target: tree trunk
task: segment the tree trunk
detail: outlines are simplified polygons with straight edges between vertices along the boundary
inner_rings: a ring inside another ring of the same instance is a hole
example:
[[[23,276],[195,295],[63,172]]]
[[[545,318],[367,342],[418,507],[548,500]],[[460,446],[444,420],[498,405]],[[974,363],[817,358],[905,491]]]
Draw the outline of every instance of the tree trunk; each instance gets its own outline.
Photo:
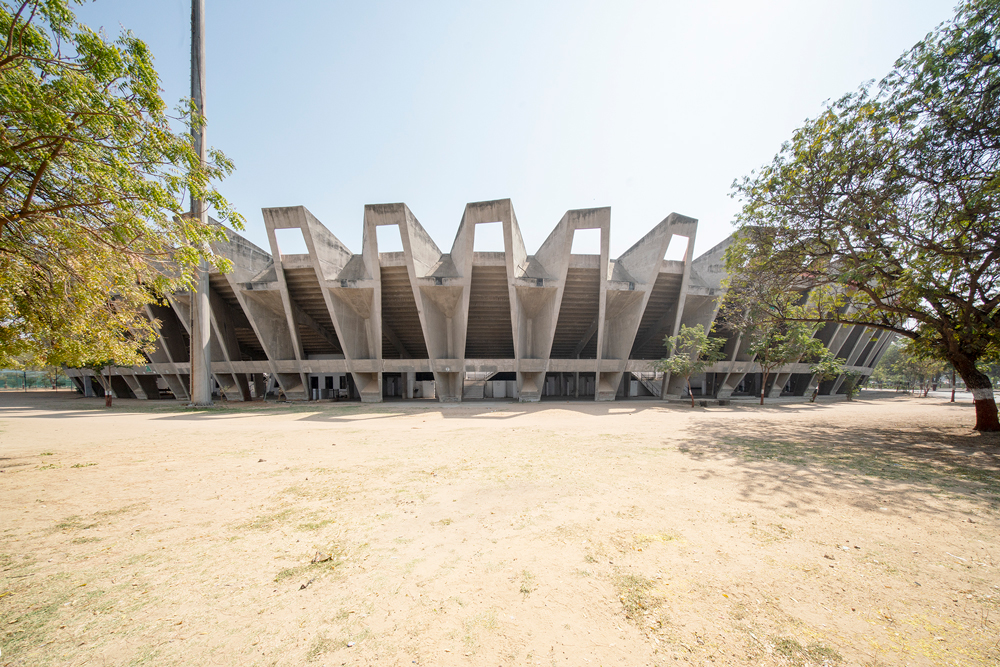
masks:
[[[762,384],[760,396],[760,405],[764,405],[764,399],[767,380],[768,376],[767,372],[762,373]]]
[[[954,368],[951,377],[951,395],[950,402],[955,403],[955,392],[956,374]]]
[[[112,407],[111,379],[111,371],[109,366],[108,368],[107,381],[104,388],[105,390],[105,407]]]
[[[954,355],[948,359],[963,379],[968,390],[972,393],[976,412],[976,422],[974,429],[979,431],[1000,432],[1000,421],[991,381],[989,377],[977,368],[974,361],[963,355]]]
[[[686,380],[687,387],[689,392],[689,394],[691,401],[691,408],[695,407],[695,403],[692,390],[691,388],[689,376]]]

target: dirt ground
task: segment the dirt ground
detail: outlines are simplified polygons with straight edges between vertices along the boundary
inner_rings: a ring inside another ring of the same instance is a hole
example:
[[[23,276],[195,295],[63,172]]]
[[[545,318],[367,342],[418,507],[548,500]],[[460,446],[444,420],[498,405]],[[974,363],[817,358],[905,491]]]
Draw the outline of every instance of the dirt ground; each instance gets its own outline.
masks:
[[[114,408],[67,393],[0,393],[0,665],[760,665],[995,665],[1000,663],[1000,437],[972,432],[972,405],[889,395],[853,402],[696,408],[652,402],[441,405],[430,401],[380,404],[250,405],[191,412],[176,404],[116,400]]]

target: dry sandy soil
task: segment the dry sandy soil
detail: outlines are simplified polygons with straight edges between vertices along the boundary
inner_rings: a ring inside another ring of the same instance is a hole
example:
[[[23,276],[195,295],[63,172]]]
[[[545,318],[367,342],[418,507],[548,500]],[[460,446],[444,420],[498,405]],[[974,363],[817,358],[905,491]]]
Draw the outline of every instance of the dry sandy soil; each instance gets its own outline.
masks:
[[[971,432],[972,406],[891,395],[849,403],[694,408],[653,402],[442,405],[430,402],[222,407],[197,413],[172,404],[119,401],[108,411],[101,400],[42,393],[0,394],[0,665],[758,665],[995,665],[1000,663],[1000,438]]]

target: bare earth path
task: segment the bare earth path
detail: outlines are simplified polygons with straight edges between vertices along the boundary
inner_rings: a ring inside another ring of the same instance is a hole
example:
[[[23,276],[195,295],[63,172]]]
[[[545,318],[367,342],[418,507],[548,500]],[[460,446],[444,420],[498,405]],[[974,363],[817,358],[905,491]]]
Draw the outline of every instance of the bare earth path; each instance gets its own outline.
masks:
[[[117,401],[114,410],[69,394],[2,394],[0,406],[0,665],[863,665],[995,665],[1000,663],[1000,439],[971,432],[972,407],[933,399],[897,398],[811,405],[687,408],[651,402],[442,405],[429,402],[377,405],[250,406],[195,412],[164,404]]]

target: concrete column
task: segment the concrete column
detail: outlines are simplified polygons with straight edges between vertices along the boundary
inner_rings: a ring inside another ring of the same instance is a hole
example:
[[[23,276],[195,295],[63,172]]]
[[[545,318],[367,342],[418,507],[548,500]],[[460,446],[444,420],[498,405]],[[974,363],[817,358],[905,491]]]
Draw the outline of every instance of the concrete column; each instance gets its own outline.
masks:
[[[211,321],[209,299],[209,283],[207,270],[202,266],[199,270],[195,290],[192,295],[191,350],[191,363],[190,388],[191,402],[192,406],[212,406],[211,341]]]
[[[207,406],[212,404],[211,344],[211,331],[208,268],[203,261],[197,272],[195,290],[192,297],[191,354],[191,398],[193,406]],[[192,99],[197,113],[205,117],[205,89],[204,0],[192,0],[191,79],[191,89]],[[202,123],[192,129],[195,149],[203,165],[207,160],[206,125]],[[208,226],[207,211],[203,203],[192,195],[191,202],[191,215],[198,218],[201,225]]]

